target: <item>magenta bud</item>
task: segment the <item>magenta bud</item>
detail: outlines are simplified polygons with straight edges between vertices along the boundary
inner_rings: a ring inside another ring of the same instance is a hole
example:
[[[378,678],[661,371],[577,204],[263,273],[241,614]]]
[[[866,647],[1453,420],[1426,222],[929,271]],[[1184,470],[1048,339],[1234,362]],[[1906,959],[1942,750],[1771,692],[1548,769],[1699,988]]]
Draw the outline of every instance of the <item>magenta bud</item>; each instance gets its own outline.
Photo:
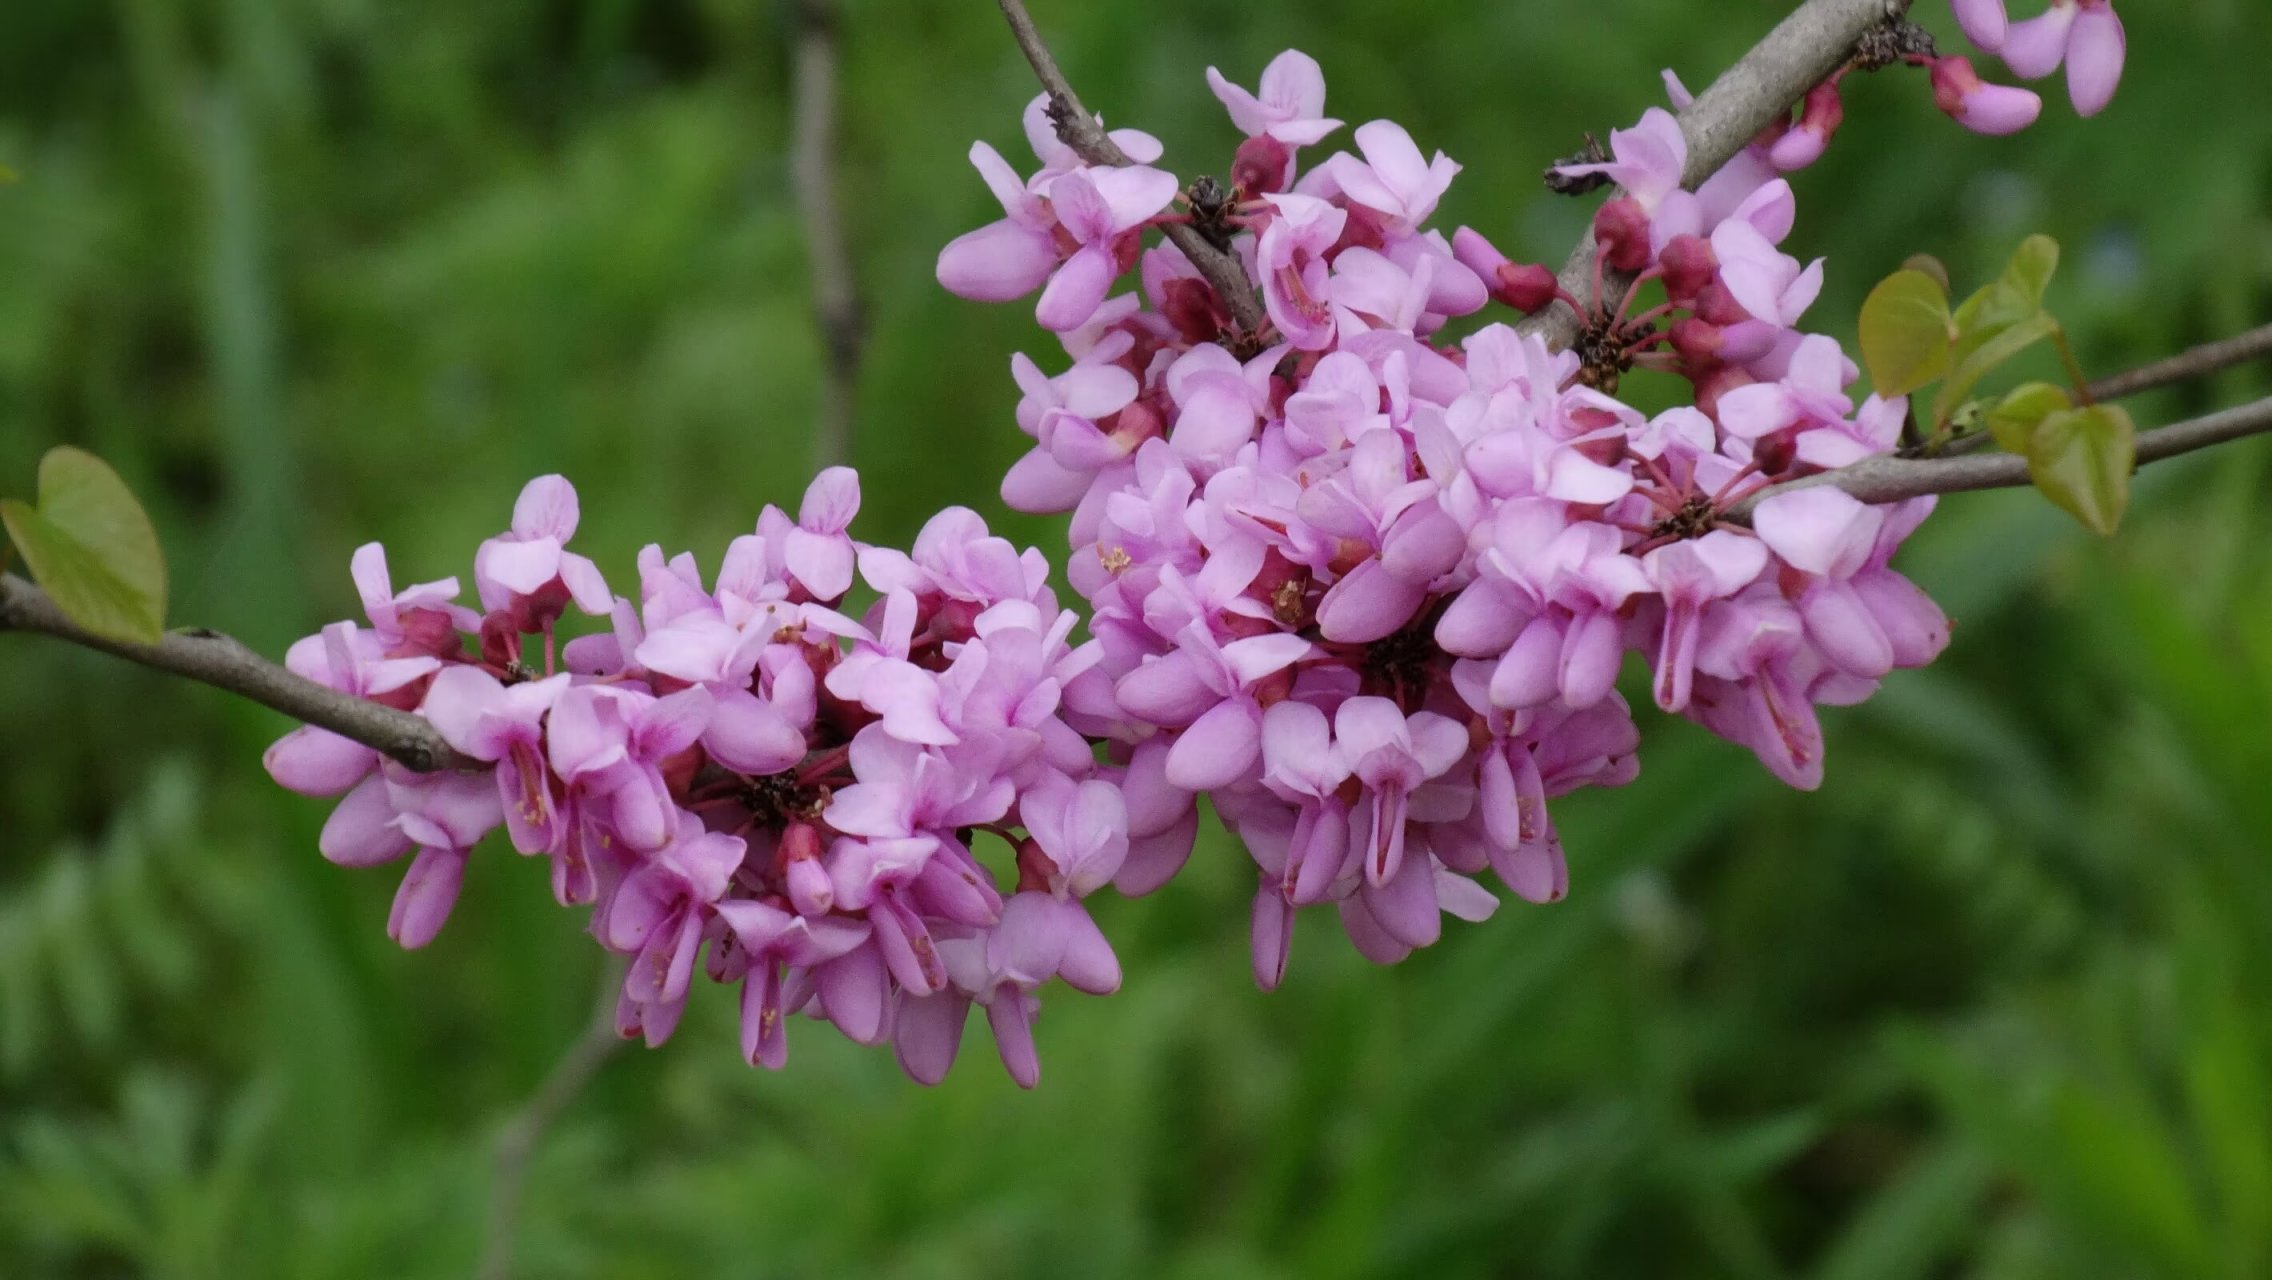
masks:
[[[778,855],[786,865],[784,878],[789,899],[801,916],[819,916],[829,913],[834,906],[832,881],[821,861],[821,842],[818,830],[811,823],[797,822],[789,825],[783,833]]]
[[[1966,57],[1956,56],[1934,60],[1931,73],[1936,106],[1973,132],[1994,136],[2013,133],[2033,123],[2041,111],[2041,99],[2032,92],[2012,86],[1992,85],[1981,80]]]
[[[1670,330],[1670,341],[1676,353],[1686,362],[1700,366],[1716,360],[1722,345],[1722,331],[1720,327],[1691,314],[1674,323]]]
[[[1182,338],[1195,345],[1211,342],[1226,328],[1228,317],[1218,305],[1216,293],[1204,281],[1187,276],[1168,279],[1162,287],[1161,312]]]
[[[1668,242],[1659,258],[1668,297],[1676,303],[1688,302],[1713,281],[1719,267],[1718,258],[1709,241],[1698,235],[1683,233]]]
[[[2120,19],[2107,0],[2085,0],[2076,16],[2069,37],[2066,54],[2067,80],[2072,104],[2080,116],[2093,116],[2108,106],[2120,80],[2126,53],[2126,36]]]
[[[1692,309],[1696,317],[1719,326],[1734,325],[1753,318],[1750,313],[1739,303],[1720,281],[1715,279],[1696,294]]]
[[[1518,264],[1510,262],[1502,265],[1490,279],[1493,296],[1503,303],[1527,314],[1534,313],[1551,303],[1558,294],[1558,282],[1554,273],[1541,264]]]
[[[1952,0],[1952,8],[1958,24],[1968,39],[1982,51],[1994,53],[2000,50],[2004,42],[2009,23],[2005,0]]]
[[[1798,124],[1768,148],[1768,159],[1779,171],[1788,172],[1809,166],[1820,157],[1843,120],[1843,103],[1836,85],[1826,81],[1808,92],[1802,102]]]
[[[1291,170],[1292,152],[1287,146],[1267,134],[1247,138],[1236,151],[1231,171],[1234,189],[1248,197],[1284,191]]]
[[[1451,242],[1455,260],[1486,280],[1492,279],[1502,265],[1510,260],[1479,232],[1470,227],[1462,226],[1455,231]]]
[[[1649,216],[1636,199],[1621,197],[1603,204],[1594,221],[1594,233],[1607,265],[1618,271],[1638,272],[1648,264],[1650,256]]]

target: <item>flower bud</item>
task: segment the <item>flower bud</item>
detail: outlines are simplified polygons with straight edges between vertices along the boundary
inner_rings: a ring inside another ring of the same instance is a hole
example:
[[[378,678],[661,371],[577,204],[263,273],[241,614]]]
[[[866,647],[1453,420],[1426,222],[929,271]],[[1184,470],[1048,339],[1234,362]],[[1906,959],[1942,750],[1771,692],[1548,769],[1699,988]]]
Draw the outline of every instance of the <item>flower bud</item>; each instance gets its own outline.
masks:
[[[1607,265],[1621,272],[1638,272],[1647,266],[1650,257],[1649,216],[1637,200],[1630,197],[1621,197],[1603,204],[1594,221],[1594,233]]]
[[[1266,134],[1248,137],[1236,151],[1231,171],[1234,189],[1242,195],[1250,197],[1284,191],[1291,171],[1292,153],[1286,145]]]
[[[1958,24],[1968,39],[1983,52],[1995,53],[2003,46],[2009,22],[2005,0],[1952,0],[1951,6]]]
[[[1658,257],[1668,298],[1677,303],[1686,303],[1694,299],[1713,279],[1719,268],[1718,258],[1709,241],[1698,235],[1683,234],[1673,238]]]
[[[1933,60],[1931,73],[1936,105],[1959,123],[1978,133],[1994,136],[2016,132],[2034,122],[2041,110],[2041,99],[2032,92],[2012,86],[1992,85],[1981,80],[1966,57],[1957,56]]]

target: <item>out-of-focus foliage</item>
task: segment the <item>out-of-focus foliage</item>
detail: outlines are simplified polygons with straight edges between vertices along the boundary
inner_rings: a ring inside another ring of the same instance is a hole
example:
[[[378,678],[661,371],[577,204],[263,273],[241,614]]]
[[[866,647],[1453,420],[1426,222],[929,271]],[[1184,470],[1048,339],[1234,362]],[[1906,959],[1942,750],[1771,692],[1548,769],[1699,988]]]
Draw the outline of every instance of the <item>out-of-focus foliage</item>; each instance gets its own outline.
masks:
[[[1322,1276],[2259,1277],[2272,1266],[2272,453],[2247,444],[2143,473],[2121,537],[2103,543],[2030,493],[1952,498],[1905,562],[1960,622],[1948,658],[1835,715],[1828,786],[1800,796],[1689,726],[1655,723],[1638,785],[1560,804],[1574,891],[1551,909],[1514,904],[1394,970],[1374,970],[1308,922],[1288,989],[1264,999],[1246,977],[1244,858],[1212,836],[1173,889],[1102,911],[1130,974],[1122,995],[1049,1002],[1041,1089],[1020,1095],[974,1041],[946,1087],[908,1085],[886,1055],[795,1032],[786,1074],[741,1066],[725,998],[700,998],[672,1046],[614,1057],[537,1158],[518,1253],[528,1276]],[[44,449],[75,443],[116,463],[166,537],[176,620],[229,628],[270,651],[353,608],[347,552],[379,537],[403,581],[455,572],[532,473],[562,469],[583,488],[588,549],[619,575],[647,539],[705,556],[804,483],[818,353],[785,158],[786,3],[733,0],[18,0],[1,6],[0,269],[0,487],[25,493]],[[12,1276],[465,1276],[479,1252],[492,1135],[583,1023],[601,960],[530,863],[489,850],[440,942],[404,956],[383,935],[392,878],[331,868],[314,851],[325,806],[274,790],[257,764],[277,717],[89,655],[0,636],[0,1272]],[[1818,322],[1848,334],[1866,289],[1921,250],[1980,280],[2031,230],[2068,245],[2058,310],[2089,368],[2102,373],[2272,315],[2272,114],[2260,110],[2272,25],[2257,0],[2126,6],[2133,62],[2113,109],[2081,123],[2057,100],[2022,139],[1974,139],[1933,113],[1922,81],[1895,72],[1852,84],[1840,143],[1801,179],[1797,253],[1834,253]],[[1184,174],[1222,167],[1234,139],[1199,78],[1209,62],[1244,80],[1288,43],[1320,57],[1342,117],[1393,116],[1467,166],[1447,212],[1527,254],[1558,261],[1588,213],[1539,191],[1539,167],[1657,100],[1660,66],[1701,85],[1781,13],[1766,0],[1551,0],[1436,7],[1376,0],[1035,0],[1090,103],[1160,134]],[[901,539],[941,503],[980,507],[1017,451],[1007,353],[1046,350],[1021,308],[959,304],[930,281],[937,246],[992,214],[963,152],[980,135],[1011,151],[1030,83],[984,0],[848,0],[844,197],[875,328],[857,416],[869,538]],[[2134,403],[2142,424],[2267,388],[2259,372]],[[1009,522],[1054,552],[1056,526]]]

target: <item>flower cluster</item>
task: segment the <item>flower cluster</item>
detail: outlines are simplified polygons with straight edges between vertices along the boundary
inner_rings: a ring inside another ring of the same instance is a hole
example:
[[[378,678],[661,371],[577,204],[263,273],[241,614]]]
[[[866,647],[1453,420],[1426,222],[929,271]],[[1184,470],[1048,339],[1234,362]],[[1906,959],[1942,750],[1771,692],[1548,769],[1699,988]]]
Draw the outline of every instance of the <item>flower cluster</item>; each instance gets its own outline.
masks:
[[[1543,266],[1512,262],[1472,228],[1445,237],[1429,221],[1460,166],[1386,120],[1355,127],[1352,150],[1306,160],[1336,130],[1315,61],[1288,50],[1249,93],[1210,68],[1209,82],[1243,133],[1228,193],[1203,179],[1176,201],[1144,134],[1118,133],[1138,167],[1084,165],[1047,132],[1040,99],[1026,113],[1042,169],[1022,182],[990,148],[974,152],[1008,216],[946,246],[937,275],[963,296],[1000,300],[1042,288],[1041,322],[1059,335],[1068,363],[1056,373],[1016,355],[1017,423],[1033,443],[1002,484],[1010,506],[1071,515],[1070,583],[1088,600],[1099,657],[1079,704],[1111,724],[1133,840],[1169,842],[1122,867],[1120,888],[1142,894],[1172,876],[1203,793],[1257,864],[1252,959],[1263,987],[1283,978],[1296,907],[1331,902],[1356,948],[1385,963],[1438,939],[1443,914],[1479,920],[1496,907],[1484,873],[1531,902],[1560,898],[1568,878],[1547,799],[1635,777],[1639,731],[1615,684],[1627,653],[1642,655],[1652,701],[1746,747],[1792,786],[1817,786],[1824,762],[1816,706],[1864,700],[1890,670],[1929,663],[1949,638],[1942,612],[1888,562],[1933,502],[1870,507],[1832,487],[1760,491],[1895,449],[1907,403],[1851,393],[1859,372],[1834,340],[1800,328],[1823,271],[1782,251],[1796,214],[1788,173],[1819,157],[1840,117],[1835,79],[1693,192],[1682,185],[1688,146],[1675,116],[1659,109],[1612,137],[1612,154],[1560,172],[1621,187],[1596,220],[1597,262],[1662,295],[1654,306],[1576,298]],[[1144,231],[1187,221],[1243,264],[1268,318],[1248,333],[1183,252]],[[1456,340],[1448,327],[1497,303],[1528,314],[1568,306],[1581,332],[1569,351],[1484,316]],[[1639,367],[1685,378],[1692,403],[1650,415],[1616,398],[1621,377]],[[1105,223],[1059,193],[1130,192]]]
[[[322,728],[295,729],[266,753],[271,776],[299,793],[343,796],[319,839],[326,858],[358,867],[412,855],[388,927],[406,948],[430,942],[451,912],[471,848],[501,824],[520,853],[547,858],[559,903],[591,906],[591,933],[630,963],[616,1014],[621,1033],[659,1043],[678,1024],[698,961],[714,981],[741,984],[742,1050],[753,1063],[782,1064],[786,1016],[804,1010],[864,1044],[890,1040],[911,1076],[936,1082],[953,1062],[971,1004],[983,1006],[1007,1069],[1023,1085],[1035,1082],[1035,990],[1054,977],[1100,995],[1118,988],[1119,963],[1081,901],[1117,873],[1130,848],[1120,790],[1101,771],[1063,696],[1097,664],[1100,648],[1071,642],[1077,616],[1056,606],[1042,556],[991,536],[976,513],[954,508],[931,519],[909,554],[858,544],[845,533],[860,503],[856,476],[838,467],[814,481],[796,518],[768,506],[753,533],[735,539],[707,588],[691,555],[640,554],[638,602],[612,594],[596,565],[565,547],[579,522],[575,491],[557,475],[528,484],[507,532],[483,542],[473,562],[481,613],[459,605],[455,578],[394,591],[381,547],[363,546],[352,564],[369,625],[339,622],[292,647],[287,664],[302,677],[423,716],[480,770],[416,774]],[[971,846],[977,836],[1000,841],[1011,872],[1008,894]],[[610,625],[558,645],[555,629],[570,605]],[[836,611],[858,577],[879,597],[861,620]]]
[[[2005,0],[1951,0],[1958,20],[1967,37],[1982,50],[1997,55],[2014,74],[2029,80],[2045,78],[2065,63],[2071,103],[2080,116],[2095,115],[2109,104],[2119,82],[2126,53],[2126,35],[2111,0],[2050,0],[2049,8],[2037,17],[2017,22],[2010,21]]]
[[[460,605],[456,579],[395,591],[377,544],[354,556],[368,626],[342,621],[292,648],[291,669],[328,687],[421,715],[477,769],[417,775],[321,728],[297,729],[268,752],[269,771],[291,790],[342,798],[320,838],[325,857],[353,866],[412,856],[388,928],[407,947],[431,941],[453,907],[472,846],[501,825],[520,853],[548,858],[557,900],[590,907],[594,937],[630,960],[617,1022],[653,1044],[673,1032],[697,968],[740,988],[745,1056],[779,1066],[787,1014],[805,1011],[863,1043],[891,1041],[910,1076],[939,1080],[977,1003],[1013,1078],[1034,1083],[1036,990],[1054,977],[1092,994],[1117,989],[1120,965],[1083,902],[1103,885],[1147,894],[1187,863],[1204,795],[1256,864],[1252,967],[1265,989],[1284,979],[1297,908],[1330,903],[1359,951],[1388,963],[1497,908],[1486,875],[1532,903],[1560,899],[1569,879],[1548,799],[1634,778],[1640,734],[1617,680],[1638,653],[1650,702],[1745,747],[1794,787],[1822,781],[1821,707],[1865,700],[1889,672],[1930,662],[1948,642],[1947,619],[1890,561],[1933,500],[1873,506],[1810,479],[1897,448],[1910,418],[1905,399],[1854,395],[1859,372],[1834,339],[1801,328],[1824,271],[1784,251],[1797,211],[1789,174],[1819,158],[1841,123],[1845,71],[1903,62],[1930,67],[1938,105],[1974,130],[2006,133],[2036,118],[2034,94],[1992,84],[1896,22],[1719,170],[1691,187],[1680,120],[1657,109],[1554,177],[1557,190],[1616,184],[1593,223],[1592,285],[1581,298],[1542,265],[1512,261],[1477,230],[1430,225],[1460,166],[1385,119],[1351,129],[1352,150],[1314,151],[1339,132],[1317,63],[1288,50],[1249,92],[1210,67],[1207,80],[1243,135],[1223,182],[1180,183],[1148,134],[1114,131],[1125,164],[1093,164],[1059,138],[1042,97],[1024,115],[1038,168],[1025,176],[983,142],[970,155],[1004,214],[944,247],[936,276],[959,296],[1003,302],[1038,293],[1036,319],[1064,348],[1060,369],[1015,355],[1016,422],[1032,443],[1001,484],[1009,506],[1072,516],[1068,580],[1089,605],[1088,639],[1046,586],[1047,565],[957,507],[932,518],[908,554],[854,543],[857,478],[840,467],[817,478],[795,518],[770,506],[706,584],[692,556],[642,552],[636,603],[567,546],[579,512],[566,480],[540,477],[474,559],[479,611]],[[2102,108],[2120,72],[2121,28],[2106,0],[2056,0],[2042,18],[2009,24],[2001,0],[1954,0],[1966,33],[2027,77],[2065,65],[2078,110]],[[1230,297],[1154,231],[1179,223],[1244,269],[1247,297]],[[1633,370],[1671,375],[1687,403],[1649,414],[1618,397]],[[1567,310],[1577,336],[1561,351],[1490,312]],[[556,627],[571,606],[607,625],[561,644]],[[841,610],[857,584],[875,595],[857,618]]]

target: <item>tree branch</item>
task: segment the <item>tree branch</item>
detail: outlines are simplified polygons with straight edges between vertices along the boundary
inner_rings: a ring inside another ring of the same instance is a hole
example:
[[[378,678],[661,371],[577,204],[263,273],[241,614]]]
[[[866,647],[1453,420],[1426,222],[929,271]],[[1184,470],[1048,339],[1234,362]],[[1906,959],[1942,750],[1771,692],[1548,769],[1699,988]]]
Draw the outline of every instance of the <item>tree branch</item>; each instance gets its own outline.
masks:
[[[2272,354],[2272,323],[2226,339],[2197,346],[2185,352],[2090,384],[2087,389],[2092,400],[2117,400],[2152,389],[2207,375]]]
[[[528,1166],[547,1131],[624,1042],[616,1026],[617,998],[625,979],[626,963],[612,961],[603,968],[594,1015],[529,1098],[500,1131],[496,1140],[487,1230],[478,1280],[508,1280],[513,1272],[513,1250]]]
[[[233,692],[302,721],[368,745],[413,770],[474,769],[483,766],[453,750],[429,722],[413,714],[342,693],[303,678],[266,659],[229,636],[202,629],[168,632],[155,646],[119,641],[92,634],[71,621],[37,586],[13,574],[0,574],[0,631],[37,632]]]
[[[1997,453],[1913,459],[1885,456],[1767,488],[1729,509],[1727,520],[1747,525],[1761,502],[1777,494],[1826,485],[1834,486],[1867,503],[1888,503],[1926,495],[2030,485],[2027,459],[2016,454]],[[2147,432],[2136,438],[2136,464],[2140,466],[2251,435],[2272,431],[2272,396],[2249,403]]]
[[[1682,184],[1693,190],[1737,155],[1761,130],[1785,116],[1802,97],[1849,59],[1858,40],[1873,27],[1907,13],[1911,0],[1807,0],[1694,100],[1678,117],[1688,148]],[[1543,337],[1551,348],[1566,349],[1577,337],[1582,321],[1565,306],[1552,306],[1518,323],[1518,331]],[[1559,274],[1562,287],[1580,300],[1591,298],[1596,247],[1590,228]],[[1610,271],[1603,276],[1603,303],[1613,309],[1632,286],[1631,278]]]
[[[815,315],[823,345],[823,363],[818,395],[816,462],[820,468],[850,462],[853,409],[866,328],[835,187],[839,15],[837,0],[798,0],[794,7],[795,34],[791,177],[805,230]]]
[[[1036,29],[1021,0],[997,0],[1019,46],[1050,100],[1050,114],[1060,139],[1090,164],[1126,166],[1132,162],[1077,97]],[[1189,225],[1168,223],[1163,229],[1169,240],[1179,248],[1219,296],[1241,335],[1250,336],[1262,331],[1264,315],[1247,272],[1234,252],[1214,246]]]

